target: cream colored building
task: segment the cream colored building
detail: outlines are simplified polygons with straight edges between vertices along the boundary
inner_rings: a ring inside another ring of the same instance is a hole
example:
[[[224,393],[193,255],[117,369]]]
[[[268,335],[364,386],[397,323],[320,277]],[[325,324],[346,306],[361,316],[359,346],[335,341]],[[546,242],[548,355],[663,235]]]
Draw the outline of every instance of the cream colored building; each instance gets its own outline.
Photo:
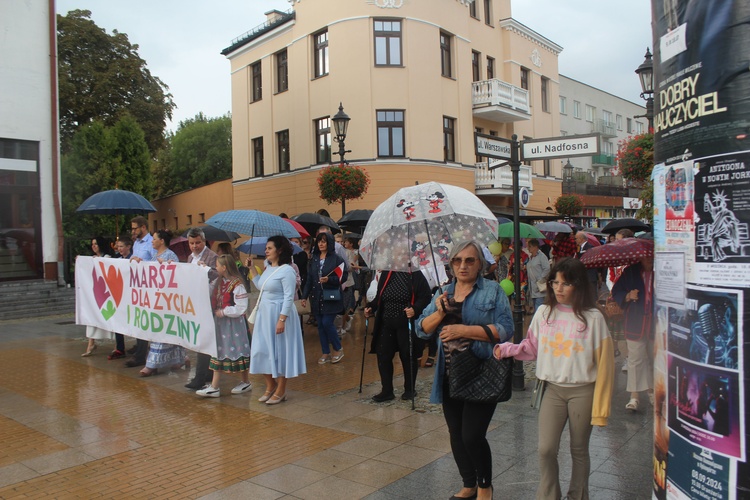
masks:
[[[223,53],[230,60],[232,80],[233,207],[292,214],[326,208],[338,219],[339,205],[327,206],[319,197],[316,181],[321,169],[338,159],[330,121],[341,102],[351,120],[345,143],[350,164],[364,168],[373,181],[365,198],[347,202],[347,209],[373,208],[400,187],[433,180],[462,186],[478,193],[490,207],[507,212],[513,201],[510,168],[487,169],[487,160],[475,156],[474,132],[521,139],[558,136],[560,132],[558,55],[563,48],[511,18],[510,0],[292,0],[293,11],[267,13],[267,22],[237,38]],[[539,162],[521,168],[521,185],[531,192],[528,209],[544,212],[561,192],[560,162]]]

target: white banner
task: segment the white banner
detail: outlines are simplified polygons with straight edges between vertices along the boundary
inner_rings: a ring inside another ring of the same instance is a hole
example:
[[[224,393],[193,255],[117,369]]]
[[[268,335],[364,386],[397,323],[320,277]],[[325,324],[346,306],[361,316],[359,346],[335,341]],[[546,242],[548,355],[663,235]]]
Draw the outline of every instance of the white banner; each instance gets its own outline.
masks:
[[[141,339],[183,346],[188,349],[216,356],[215,328],[209,293],[208,267],[179,263],[137,262],[121,259],[77,257],[75,271],[76,295],[76,323],[98,327]]]

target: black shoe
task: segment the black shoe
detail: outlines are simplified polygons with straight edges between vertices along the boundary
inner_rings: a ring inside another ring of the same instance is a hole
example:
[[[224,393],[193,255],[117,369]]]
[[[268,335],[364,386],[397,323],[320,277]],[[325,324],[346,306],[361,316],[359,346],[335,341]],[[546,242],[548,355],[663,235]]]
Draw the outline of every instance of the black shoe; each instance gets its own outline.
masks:
[[[130,355],[131,355],[135,354],[137,347],[138,346],[134,346],[132,347],[125,352]]]
[[[372,397],[372,400],[376,402],[383,402],[393,400],[395,399],[395,395],[392,393],[384,393],[382,392],[377,394]]]
[[[406,391],[401,395],[401,399],[404,400],[410,400],[414,397],[416,397],[417,393],[416,391]]]
[[[135,367],[145,365],[145,360],[139,360],[135,358],[129,358],[125,363],[125,367]]]
[[[194,379],[188,383],[184,386],[185,388],[193,390],[197,390],[201,389],[206,385],[200,381],[195,379]]]

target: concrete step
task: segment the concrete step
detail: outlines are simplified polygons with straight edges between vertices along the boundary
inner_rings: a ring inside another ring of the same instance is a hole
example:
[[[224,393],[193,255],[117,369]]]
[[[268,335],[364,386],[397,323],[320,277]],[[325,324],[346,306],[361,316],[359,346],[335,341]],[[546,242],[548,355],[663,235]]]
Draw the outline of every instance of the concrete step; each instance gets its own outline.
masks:
[[[48,316],[53,315],[75,313],[75,289],[58,287],[56,281],[30,280],[30,281],[8,282],[0,284],[0,320],[6,320]]]

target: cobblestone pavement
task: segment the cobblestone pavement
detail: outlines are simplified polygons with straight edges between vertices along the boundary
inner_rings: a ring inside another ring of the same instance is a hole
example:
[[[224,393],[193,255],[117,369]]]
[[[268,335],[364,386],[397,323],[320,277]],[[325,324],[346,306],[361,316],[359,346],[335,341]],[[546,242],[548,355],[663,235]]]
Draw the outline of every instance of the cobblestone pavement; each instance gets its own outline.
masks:
[[[374,355],[366,355],[362,393],[359,384],[363,347],[364,321],[357,315],[352,332],[342,339],[346,356],[340,364],[318,366],[319,345],[315,328],[305,328],[308,373],[289,382],[288,401],[272,408],[257,401],[263,386],[262,377],[251,376],[255,388],[249,393],[231,396],[228,390],[238,382],[231,376],[221,377],[222,398],[205,400],[183,387],[190,374],[184,370],[140,379],[137,368],[124,368],[123,360],[107,361],[113,342],[102,342],[92,358],[79,356],[85,350],[84,327],[75,325],[71,316],[0,322],[0,490],[0,498],[101,498],[404,499],[447,498],[461,487],[440,407],[427,403],[434,367],[419,370],[415,411],[410,401],[372,402],[371,398],[380,388]],[[628,499],[651,498],[652,417],[650,411],[625,414],[624,376],[618,372],[616,395],[609,427],[594,430],[591,442],[591,499]],[[532,499],[539,476],[536,455],[537,426],[536,413],[529,405],[531,391],[515,392],[511,401],[498,406],[488,436],[492,446],[495,499]],[[570,470],[567,436],[563,436],[560,458],[564,489]],[[399,376],[395,382],[398,397],[404,380]]]

